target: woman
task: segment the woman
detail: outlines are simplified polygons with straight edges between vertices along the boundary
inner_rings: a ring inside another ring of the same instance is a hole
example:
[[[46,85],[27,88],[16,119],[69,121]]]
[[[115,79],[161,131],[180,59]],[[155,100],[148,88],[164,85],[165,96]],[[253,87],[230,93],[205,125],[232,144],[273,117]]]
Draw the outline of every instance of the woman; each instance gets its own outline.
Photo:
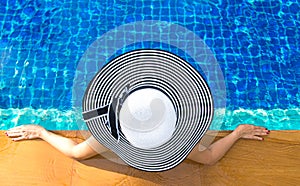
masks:
[[[38,125],[24,125],[15,127],[6,131],[6,135],[14,141],[18,141],[23,140],[40,138],[46,141],[63,153],[69,157],[79,160],[87,159],[96,155],[103,152],[108,151],[108,149],[101,145],[92,137],[85,141],[79,144],[72,140],[65,137],[60,136],[49,131]],[[202,164],[212,165],[219,161],[238,139],[243,138],[245,139],[264,140],[263,136],[267,136],[270,132],[267,128],[247,124],[243,124],[238,126],[235,130],[225,137],[215,142],[208,147],[203,151],[199,151],[199,144],[194,148],[187,158]],[[97,152],[89,145],[91,141],[93,142],[97,142]]]

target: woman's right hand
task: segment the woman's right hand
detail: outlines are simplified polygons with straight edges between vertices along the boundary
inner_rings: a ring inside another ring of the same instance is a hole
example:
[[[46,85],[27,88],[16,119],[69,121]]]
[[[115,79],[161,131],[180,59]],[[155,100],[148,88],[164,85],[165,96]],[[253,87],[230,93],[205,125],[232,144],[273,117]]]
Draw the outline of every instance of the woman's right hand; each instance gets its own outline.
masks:
[[[259,140],[264,140],[264,138],[260,136],[265,136],[269,134],[270,132],[269,130],[263,127],[256,126],[254,125],[247,124],[243,124],[241,125],[240,125],[233,131],[237,134],[238,138],[250,139]]]
[[[39,125],[31,124],[29,125],[23,125],[15,127],[10,129],[5,132],[8,137],[12,138],[13,141],[17,141],[31,139],[41,138],[42,133],[47,131],[41,126]]]

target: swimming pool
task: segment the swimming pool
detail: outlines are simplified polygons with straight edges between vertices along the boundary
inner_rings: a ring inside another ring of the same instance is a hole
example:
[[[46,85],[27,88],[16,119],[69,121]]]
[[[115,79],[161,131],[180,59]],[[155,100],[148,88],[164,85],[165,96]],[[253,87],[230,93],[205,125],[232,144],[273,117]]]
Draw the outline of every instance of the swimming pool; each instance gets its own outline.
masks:
[[[4,130],[19,124],[32,123],[38,123],[49,129],[66,130],[78,130],[77,122],[81,122],[81,113],[72,110],[72,87],[77,65],[84,53],[95,40],[105,33],[121,25],[140,21],[151,20],[164,21],[177,24],[190,30],[202,39],[214,54],[223,72],[226,86],[226,110],[221,109],[216,112],[225,112],[225,117],[221,129],[227,130],[232,129],[240,123],[253,123],[265,126],[272,130],[300,129],[300,86],[300,19],[299,14],[300,4],[295,1],[219,1],[215,0],[207,1],[203,0],[195,1],[190,0],[172,1],[102,1],[63,1],[59,2],[43,1],[9,1],[1,0],[0,5],[0,24],[1,28],[0,53],[0,109],[0,129]],[[173,52],[173,47],[158,43],[139,43],[124,50],[143,48],[157,48]],[[186,59],[183,53],[178,52],[180,56]],[[117,50],[116,55],[121,53]]]

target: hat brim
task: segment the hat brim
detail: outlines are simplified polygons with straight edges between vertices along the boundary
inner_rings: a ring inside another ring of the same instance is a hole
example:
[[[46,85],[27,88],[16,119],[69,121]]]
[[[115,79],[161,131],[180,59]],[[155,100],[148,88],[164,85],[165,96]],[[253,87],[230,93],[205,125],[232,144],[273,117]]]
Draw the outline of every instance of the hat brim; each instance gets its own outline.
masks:
[[[135,147],[127,140],[125,136],[121,133],[119,140],[112,136],[106,125],[107,120],[107,116],[96,117],[88,120],[86,122],[88,128],[97,141],[113,151],[124,161],[131,166],[146,171],[163,171],[174,167],[183,161],[203,136],[209,127],[213,117],[213,100],[210,89],[202,76],[188,63],[179,57],[163,50],[135,50],[122,55],[114,59],[104,66],[96,75],[90,83],[86,90],[83,102],[83,113],[100,108],[111,103],[112,99],[121,95],[124,88],[129,86],[133,89],[137,89],[149,87],[157,89],[161,91],[169,97],[175,108],[177,116],[176,128],[171,138],[162,145],[149,149],[144,149]]]

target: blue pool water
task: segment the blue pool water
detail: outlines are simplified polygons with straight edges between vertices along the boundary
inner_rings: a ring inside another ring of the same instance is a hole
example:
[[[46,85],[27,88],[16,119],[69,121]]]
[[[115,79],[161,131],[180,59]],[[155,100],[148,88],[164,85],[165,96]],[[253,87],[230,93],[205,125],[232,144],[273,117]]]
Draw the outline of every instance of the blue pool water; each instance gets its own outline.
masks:
[[[205,0],[144,1],[104,0],[99,2],[95,0],[59,1],[55,2],[35,0],[30,1],[16,0],[0,0],[0,94],[0,129],[4,130],[17,125],[28,123],[38,123],[49,129],[69,130],[78,128],[77,122],[81,122],[81,114],[72,109],[72,91],[77,65],[84,53],[93,42],[107,32],[119,26],[133,22],[149,20],[164,21],[179,25],[193,32],[206,43],[211,50],[219,64],[224,76],[226,88],[226,110],[221,108],[215,112],[226,113],[221,129],[232,129],[240,123],[253,123],[265,126],[272,130],[279,129],[300,129],[300,30],[300,3],[296,1],[235,0],[231,1]],[[175,52],[174,47],[156,43],[139,43],[123,50],[143,48],[157,48]],[[180,56],[196,67],[198,62],[190,60],[184,53],[178,52]],[[116,55],[121,53],[116,51]]]

